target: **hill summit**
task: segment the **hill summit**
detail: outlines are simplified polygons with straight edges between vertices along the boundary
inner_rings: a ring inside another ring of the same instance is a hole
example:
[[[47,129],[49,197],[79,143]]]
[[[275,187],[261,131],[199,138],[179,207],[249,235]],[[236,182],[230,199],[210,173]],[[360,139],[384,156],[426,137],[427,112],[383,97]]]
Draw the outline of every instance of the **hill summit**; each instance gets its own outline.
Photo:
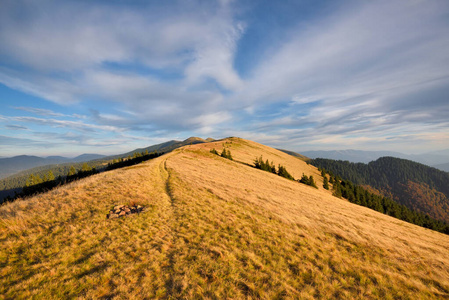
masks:
[[[401,298],[408,299],[449,297],[449,236],[404,222],[334,197],[323,186],[322,178],[316,168],[293,156],[257,143],[237,138],[223,140],[187,145],[157,158],[138,165],[106,172],[64,186],[45,194],[0,206],[0,237],[2,244],[0,251],[0,294],[7,298],[176,298]],[[318,189],[252,167],[254,160],[260,156],[277,166],[282,164],[297,180],[304,174],[315,178]],[[146,208],[141,212],[120,218],[106,219],[107,212],[120,205],[139,205]],[[233,161],[210,152],[213,148],[220,154],[224,148],[232,155]]]

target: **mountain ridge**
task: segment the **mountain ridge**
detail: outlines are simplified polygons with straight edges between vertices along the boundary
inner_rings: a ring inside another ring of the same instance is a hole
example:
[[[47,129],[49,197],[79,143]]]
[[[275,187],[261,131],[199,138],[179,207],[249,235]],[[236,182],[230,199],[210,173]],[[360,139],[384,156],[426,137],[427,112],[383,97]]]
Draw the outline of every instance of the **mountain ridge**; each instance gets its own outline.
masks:
[[[116,159],[126,158],[138,154],[145,153],[147,150],[149,153],[154,152],[165,153],[186,145],[201,143],[205,143],[206,141],[197,137],[191,137],[182,141],[173,140],[158,144],[149,146],[145,148],[139,148],[125,153],[108,156],[104,156],[96,154],[84,154],[74,158],[69,161],[63,160],[55,164],[44,164],[28,169],[23,170],[0,179],[0,204],[6,196],[14,197],[15,193],[20,192],[26,181],[31,174],[40,176],[41,177],[46,176],[49,171],[53,172],[54,176],[66,176],[71,167],[73,166],[77,169],[81,169],[81,163],[87,162],[90,166],[95,168],[100,171],[105,169],[108,163]]]
[[[5,158],[0,158],[0,179],[7,177],[32,168],[50,165],[81,162],[88,161],[96,159],[100,159],[106,157],[105,155],[95,154],[83,154],[73,158],[69,158],[61,156],[54,156],[42,157],[31,155],[21,155]]]
[[[88,162],[96,160],[110,160],[122,157],[132,156],[136,153],[141,153],[146,151],[151,152],[157,151],[162,152],[168,152],[188,144],[205,143],[208,141],[197,137],[191,137],[182,141],[173,140],[143,148],[139,148],[122,154],[110,155],[91,154],[87,153],[71,158],[60,156],[55,156],[41,157],[29,155],[22,155],[6,158],[0,158],[0,180],[16,174],[22,171],[25,171],[33,168],[61,164],[77,163],[82,162]],[[209,141],[215,139],[208,138]]]
[[[440,164],[446,164],[449,160],[449,150],[443,150],[419,154],[407,154],[391,151],[369,151],[361,150],[347,149],[345,150],[333,150],[303,151],[302,154],[313,159],[318,158],[322,158],[338,160],[345,160],[356,163],[358,162],[367,163],[374,161],[381,157],[389,156],[404,159],[410,160],[430,166],[435,167]]]

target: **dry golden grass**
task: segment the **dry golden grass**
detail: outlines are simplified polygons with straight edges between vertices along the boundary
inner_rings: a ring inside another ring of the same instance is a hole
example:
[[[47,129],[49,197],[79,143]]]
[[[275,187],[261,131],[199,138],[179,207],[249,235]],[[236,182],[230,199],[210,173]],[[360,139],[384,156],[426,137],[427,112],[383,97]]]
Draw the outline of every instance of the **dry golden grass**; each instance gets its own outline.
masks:
[[[304,173],[320,179],[317,170],[298,159],[257,143],[234,138],[224,141],[188,146],[143,164],[97,175],[43,195],[0,206],[0,298],[107,298],[130,299],[155,298],[267,298],[305,299],[314,298],[428,299],[449,297],[449,236],[409,224],[333,197],[324,188],[318,190],[248,166],[257,155],[281,164],[297,179]],[[136,201],[148,207],[147,212],[120,219],[106,220],[105,215],[112,206]],[[223,145],[230,149],[237,163],[209,153],[212,147],[220,152]]]

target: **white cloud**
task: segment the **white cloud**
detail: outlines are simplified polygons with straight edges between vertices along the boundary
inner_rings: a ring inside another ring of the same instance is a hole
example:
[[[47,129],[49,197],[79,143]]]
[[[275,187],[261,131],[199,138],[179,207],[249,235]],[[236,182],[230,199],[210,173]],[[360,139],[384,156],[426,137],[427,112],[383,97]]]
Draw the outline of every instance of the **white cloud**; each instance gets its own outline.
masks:
[[[412,124],[417,136],[429,130],[440,132],[429,124],[439,124],[447,130],[449,71],[449,22],[446,17],[449,6],[443,1],[421,2],[395,2],[387,1],[340,3],[332,13],[305,18],[281,34],[269,50],[249,48],[240,53],[239,43],[251,32],[251,22],[237,19],[234,9],[240,3],[231,1],[209,2],[182,1],[173,6],[149,3],[133,6],[118,4],[78,2],[39,2],[5,1],[0,12],[0,82],[8,86],[62,105],[77,105],[89,108],[91,100],[104,109],[91,110],[92,116],[72,115],[77,121],[21,117],[15,121],[83,131],[129,132],[149,130],[174,136],[193,131],[210,135],[237,135],[275,144],[283,143],[295,148],[305,143],[329,144],[348,143],[348,136],[359,144],[387,140],[380,133],[401,136],[401,130]],[[240,77],[234,66],[237,55],[250,56],[257,51],[259,64],[251,70],[245,70],[245,80]],[[69,117],[58,113],[37,108],[18,107],[23,110],[44,116]]]
[[[47,125],[52,127],[61,128],[68,128],[81,131],[90,131],[101,130],[105,131],[118,132],[122,131],[124,129],[113,126],[108,125],[104,125],[90,124],[79,121],[74,121],[51,119],[47,119],[32,117],[26,117],[21,116],[17,117],[11,117],[8,119],[19,122],[32,123],[42,125]]]
[[[306,29],[300,27],[293,31],[289,39],[273,56],[269,57],[254,70],[252,79],[246,84],[250,85],[243,95],[254,101],[276,101],[293,96],[305,103],[315,99],[331,100],[346,99],[352,97],[384,92],[397,88],[406,88],[412,85],[449,75],[445,66],[449,56],[448,51],[440,51],[449,45],[449,34],[444,19],[444,12],[438,11],[439,6],[427,3],[405,4],[385,2],[365,2],[362,7],[350,9],[346,7],[332,18],[319,22]]]

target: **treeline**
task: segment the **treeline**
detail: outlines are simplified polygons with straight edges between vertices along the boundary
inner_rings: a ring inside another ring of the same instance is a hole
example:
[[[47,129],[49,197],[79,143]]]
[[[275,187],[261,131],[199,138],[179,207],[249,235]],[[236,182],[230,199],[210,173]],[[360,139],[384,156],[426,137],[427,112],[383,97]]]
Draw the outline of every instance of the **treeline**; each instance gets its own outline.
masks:
[[[54,174],[55,178],[60,177],[58,176],[65,177],[68,173],[72,166],[77,170],[82,168],[83,163],[66,163],[68,164],[63,164],[44,166],[37,167],[27,170],[22,171],[16,174],[0,180],[0,191],[21,188],[25,186],[31,175],[39,176],[42,180],[50,171]],[[90,161],[89,164],[92,168],[95,168],[99,171],[103,170],[105,165],[107,161]]]
[[[106,168],[106,170],[112,170],[125,167],[134,165],[148,160],[153,159],[161,155],[163,155],[156,152],[148,153],[148,149],[144,152],[140,152],[142,153],[136,152],[132,155],[134,156],[129,156],[126,158],[121,158],[115,159],[111,162],[110,162]]]
[[[276,174],[280,176],[291,180],[295,180],[293,176],[289,173],[285,167],[279,164],[277,171],[273,162],[270,163],[268,160],[264,161],[262,156],[259,156],[261,157],[255,159],[254,162],[254,167],[258,169],[259,169]]]
[[[0,203],[14,200],[20,198],[31,196],[37,194],[46,192],[56,187],[99,173],[99,172],[94,166],[93,168],[87,163],[82,163],[81,167],[77,172],[76,168],[72,165],[64,176],[59,175],[56,179],[52,170],[47,171],[42,177],[40,174],[30,174],[20,192],[16,192],[14,196],[7,196]],[[107,165],[106,170],[111,170],[128,166],[131,166],[157,157],[161,155],[156,152],[150,153],[147,152],[135,153],[132,157],[115,159]]]
[[[13,196],[9,196],[4,199],[3,198],[3,202],[12,201],[18,198],[22,198],[41,193],[46,192],[58,186],[63,185],[76,180],[98,173],[96,169],[91,167],[87,163],[83,163],[81,168],[77,172],[74,166],[71,166],[66,176],[58,176],[56,179],[54,174],[51,169],[42,177],[38,174],[31,174],[26,181],[25,185],[23,186],[21,191],[17,193]]]
[[[427,228],[447,234],[449,234],[449,225],[442,221],[431,218],[429,215],[412,210],[405,206],[394,201],[389,198],[380,195],[374,194],[365,189],[359,185],[355,184],[349,180],[342,179],[338,176],[334,176],[331,172],[329,182],[333,184],[333,195],[337,197],[346,199],[352,203],[367,207],[376,211],[416,225]],[[320,168],[325,177],[327,172],[324,168]]]
[[[387,186],[392,186],[398,182],[405,183],[409,180],[415,182],[426,183],[431,189],[435,189],[449,196],[449,173],[415,162],[408,160],[391,157],[383,157],[367,164],[359,163],[352,163],[348,161],[342,161],[318,158],[311,160],[311,164],[317,167],[321,167],[357,184],[365,184],[370,185],[376,188],[384,188]]]

